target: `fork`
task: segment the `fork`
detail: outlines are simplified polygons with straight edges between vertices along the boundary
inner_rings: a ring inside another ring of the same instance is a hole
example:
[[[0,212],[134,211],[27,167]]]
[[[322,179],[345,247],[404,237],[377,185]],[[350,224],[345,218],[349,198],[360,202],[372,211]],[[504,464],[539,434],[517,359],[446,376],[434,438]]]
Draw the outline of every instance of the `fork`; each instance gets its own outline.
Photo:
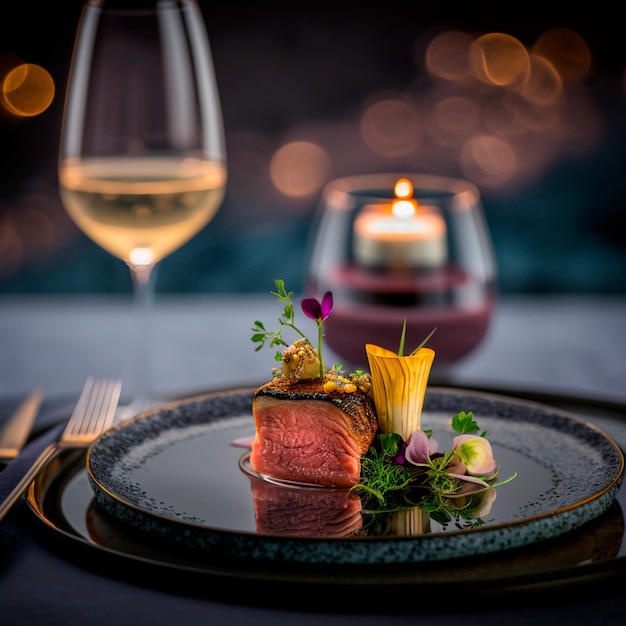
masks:
[[[88,377],[76,406],[58,441],[52,443],[45,448],[28,471],[0,505],[0,522],[8,512],[26,491],[31,483],[48,462],[59,454],[65,449],[86,447],[112,425],[115,415],[121,391],[121,383],[118,381]]]

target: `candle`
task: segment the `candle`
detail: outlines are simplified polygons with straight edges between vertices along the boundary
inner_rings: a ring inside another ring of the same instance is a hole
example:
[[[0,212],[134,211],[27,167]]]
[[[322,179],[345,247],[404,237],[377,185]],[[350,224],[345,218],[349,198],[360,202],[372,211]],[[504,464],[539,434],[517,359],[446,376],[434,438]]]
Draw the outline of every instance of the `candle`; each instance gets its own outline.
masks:
[[[413,196],[413,187],[409,179],[399,179],[394,188],[395,198],[390,205],[366,205],[357,217],[354,224],[355,241],[354,252],[356,260],[364,266],[394,268],[440,267],[445,264],[448,256],[445,221],[436,207],[419,206]]]

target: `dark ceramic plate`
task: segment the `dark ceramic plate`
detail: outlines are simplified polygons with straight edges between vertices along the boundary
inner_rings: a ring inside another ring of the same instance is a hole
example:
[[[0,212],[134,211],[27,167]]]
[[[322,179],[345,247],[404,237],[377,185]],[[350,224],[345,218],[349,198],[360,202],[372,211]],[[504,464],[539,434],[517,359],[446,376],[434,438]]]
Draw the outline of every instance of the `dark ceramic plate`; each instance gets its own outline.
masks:
[[[488,592],[490,605],[527,607],[534,603],[570,602],[573,594],[598,595],[620,583],[626,574],[626,548],[623,511],[626,507],[626,492],[622,487],[613,503],[605,513],[576,529],[552,539],[497,553],[444,561],[400,564],[347,565],[294,563],[218,557],[204,551],[186,550],[135,531],[111,516],[97,503],[87,478],[84,451],[65,453],[45,468],[29,488],[27,501],[33,513],[34,530],[49,549],[63,558],[102,575],[163,590],[240,604],[288,607],[318,611],[336,611],[337,592],[350,604],[366,613],[403,611],[407,598],[428,598],[428,606],[449,606],[451,589],[463,588],[463,596]],[[599,426],[626,449],[626,405],[597,398],[576,397],[517,389],[488,388],[483,391],[542,403]],[[373,604],[354,599],[368,597],[368,593],[383,594],[387,602]]]
[[[422,421],[423,428],[431,428],[444,450],[453,436],[445,426],[459,410],[472,411],[481,428],[487,430],[503,477],[517,471],[517,479],[497,489],[497,497],[482,526],[470,529],[426,523],[401,534],[398,530],[375,536],[337,536],[337,519],[346,513],[337,509],[331,492],[322,492],[317,500],[301,501],[302,490],[276,486],[271,500],[283,500],[283,510],[294,509],[293,527],[283,517],[279,530],[257,527],[259,516],[256,479],[239,467],[244,450],[231,444],[233,440],[253,434],[254,426],[250,410],[252,390],[196,396],[161,407],[115,426],[90,447],[87,456],[88,479],[99,507],[119,526],[173,548],[224,558],[283,563],[360,565],[365,564],[405,564],[442,561],[515,549],[565,535],[598,518],[611,508],[623,477],[624,457],[618,445],[606,433],[569,413],[543,404],[486,393],[432,387],[428,390]],[[303,506],[309,513],[305,532],[301,533]]]

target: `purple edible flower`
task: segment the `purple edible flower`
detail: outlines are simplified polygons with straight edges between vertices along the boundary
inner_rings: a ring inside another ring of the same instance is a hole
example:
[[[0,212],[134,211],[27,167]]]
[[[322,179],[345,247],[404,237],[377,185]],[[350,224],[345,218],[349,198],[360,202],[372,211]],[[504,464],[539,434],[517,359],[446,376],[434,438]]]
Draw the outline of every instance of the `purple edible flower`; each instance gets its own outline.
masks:
[[[398,450],[397,455],[395,458],[395,462],[400,465],[404,465],[406,460],[405,455],[407,447],[407,446],[406,442],[402,441],[401,441],[398,446]]]
[[[322,342],[323,334],[322,329],[324,321],[331,315],[333,307],[333,299],[332,292],[328,291],[323,296],[321,303],[311,297],[302,299],[301,306],[302,310],[307,317],[316,320],[318,331],[318,346],[317,351],[320,364],[319,377],[323,380],[325,371],[324,362],[322,356]]]
[[[427,464],[430,457],[436,453],[438,445],[437,441],[430,439],[424,431],[418,430],[412,434],[405,452],[405,458],[411,463],[416,465]]]
[[[316,299],[311,297],[303,299],[301,303],[302,310],[307,317],[322,322],[328,318],[332,312],[333,306],[333,299],[332,292],[328,291],[323,296],[321,303]]]

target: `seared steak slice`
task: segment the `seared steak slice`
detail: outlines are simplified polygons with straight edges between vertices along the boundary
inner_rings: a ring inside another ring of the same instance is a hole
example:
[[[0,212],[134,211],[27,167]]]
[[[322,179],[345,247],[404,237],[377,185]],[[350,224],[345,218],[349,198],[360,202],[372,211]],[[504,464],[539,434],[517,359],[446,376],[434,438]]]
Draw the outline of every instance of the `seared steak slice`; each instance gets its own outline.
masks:
[[[368,395],[359,390],[348,392],[337,390],[325,391],[323,379],[295,383],[278,376],[256,390],[252,405],[256,428],[250,460],[251,468],[260,474],[279,479],[332,487],[350,487],[360,481],[360,458],[369,448],[375,436],[378,425],[372,402]]]

